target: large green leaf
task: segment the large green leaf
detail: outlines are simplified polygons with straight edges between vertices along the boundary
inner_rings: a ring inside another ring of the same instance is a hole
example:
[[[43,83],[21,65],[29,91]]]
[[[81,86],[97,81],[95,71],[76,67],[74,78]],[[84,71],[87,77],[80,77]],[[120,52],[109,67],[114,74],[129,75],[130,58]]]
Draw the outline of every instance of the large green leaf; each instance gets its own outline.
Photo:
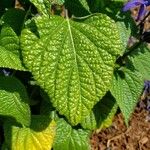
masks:
[[[124,71],[120,71],[115,73],[112,84],[111,92],[112,94],[115,98],[124,116],[126,124],[128,124],[128,121],[139,99],[140,95],[142,91],[143,85],[143,79],[140,73],[136,71],[127,69],[124,69]]]
[[[5,143],[9,149],[14,150],[50,150],[52,147],[53,142],[56,130],[56,124],[55,122],[50,120],[47,116],[36,116],[32,117],[32,122],[30,128],[24,127],[11,126],[10,122],[6,122],[4,127]]]
[[[150,80],[150,49],[146,44],[142,44],[142,45],[139,46],[141,47],[136,48],[133,53],[129,56],[130,62],[131,63],[133,64],[134,68],[138,70],[143,76],[144,79],[146,80]]]
[[[55,139],[53,149],[56,150],[90,150],[90,148],[89,131],[87,131],[80,129],[76,130],[71,127],[67,122],[62,119],[59,119],[57,122],[56,136]]]
[[[11,77],[4,77],[0,76],[0,115],[11,117],[15,118],[18,122],[24,125],[29,126],[30,122],[30,109],[28,103],[29,103],[28,99],[29,100],[24,86],[15,78]]]
[[[18,70],[25,70],[23,66],[20,58],[19,45],[19,40],[16,34],[15,33],[10,27],[6,27],[4,26],[1,31],[0,36],[0,67],[4,67]]]
[[[88,17],[85,19],[76,19],[75,21],[55,16],[49,18],[42,18],[40,17],[34,20],[37,28],[38,28],[38,32],[33,33],[28,29],[23,30],[21,38],[21,45],[23,50],[23,54],[24,62],[29,69],[33,74],[34,78],[38,81],[39,85],[46,91],[51,98],[53,104],[60,113],[65,115],[74,125],[78,123],[87,115],[88,115],[95,104],[97,102],[105,95],[106,91],[110,88],[113,72],[114,64],[117,55],[121,53],[121,43],[119,38],[119,34],[115,23],[107,16],[102,14],[97,15]],[[35,31],[35,29],[30,29]]]
[[[113,118],[117,110],[118,106],[112,95],[108,92],[103,98],[102,100],[95,105],[92,112],[86,117],[85,118],[81,123],[81,124],[84,129],[91,129],[89,130],[100,129],[105,128],[110,126],[112,123]]]

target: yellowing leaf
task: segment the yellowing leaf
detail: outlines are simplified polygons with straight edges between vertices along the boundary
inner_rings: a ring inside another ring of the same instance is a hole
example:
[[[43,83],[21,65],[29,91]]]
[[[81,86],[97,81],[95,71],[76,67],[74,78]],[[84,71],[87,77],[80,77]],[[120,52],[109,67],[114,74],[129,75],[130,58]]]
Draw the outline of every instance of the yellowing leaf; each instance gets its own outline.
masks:
[[[26,128],[26,127],[21,128],[16,126],[10,127],[10,125],[6,125],[5,128],[5,137],[7,146],[12,150],[50,150],[52,147],[53,142],[55,134],[56,123],[53,121],[50,122],[49,118],[38,116],[34,117],[33,120],[33,121],[30,128]]]

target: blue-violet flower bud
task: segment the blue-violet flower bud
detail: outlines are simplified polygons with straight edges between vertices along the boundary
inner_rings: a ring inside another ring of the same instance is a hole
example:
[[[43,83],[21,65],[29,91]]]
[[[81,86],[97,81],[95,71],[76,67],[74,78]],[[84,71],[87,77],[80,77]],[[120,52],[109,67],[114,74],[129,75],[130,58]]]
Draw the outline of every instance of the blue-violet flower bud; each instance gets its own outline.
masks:
[[[150,6],[150,0],[132,0],[128,2],[127,2],[123,8],[123,11],[127,11],[138,6],[139,6],[139,9],[138,14],[136,19],[137,21],[141,20],[141,18],[145,16],[147,14],[148,10],[147,11],[147,6]]]

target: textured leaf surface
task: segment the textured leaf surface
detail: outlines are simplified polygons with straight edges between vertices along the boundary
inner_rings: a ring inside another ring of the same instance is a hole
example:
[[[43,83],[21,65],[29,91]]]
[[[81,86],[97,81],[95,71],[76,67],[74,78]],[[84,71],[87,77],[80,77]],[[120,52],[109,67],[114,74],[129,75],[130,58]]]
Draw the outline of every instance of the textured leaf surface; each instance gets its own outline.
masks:
[[[33,118],[32,119],[31,127],[29,128],[23,127],[23,128],[15,126],[10,127],[10,123],[7,123],[5,126],[5,137],[7,146],[12,150],[50,150],[52,147],[53,142],[55,134],[56,127],[56,123],[53,121],[47,120],[50,119],[44,116],[37,116]]]
[[[57,122],[56,136],[55,139],[53,149],[56,150],[90,150],[89,137],[89,132],[85,131],[86,130],[78,129],[79,130],[72,129],[72,128],[67,122],[62,119],[59,119]]]
[[[33,33],[28,29],[24,30],[22,34],[21,43],[23,51],[24,62],[31,71],[36,79],[40,85],[48,94],[51,98],[53,104],[60,113],[65,115],[71,122],[71,123],[76,124],[80,122],[82,118],[89,114],[94,105],[98,100],[102,98],[111,85],[111,79],[112,79],[114,63],[117,55],[120,53],[121,46],[119,36],[116,25],[111,19],[104,15],[100,14],[99,15],[88,17],[87,19],[74,21],[55,16],[48,19],[39,17],[35,22],[37,26],[39,34],[40,39]]]
[[[142,45],[135,50],[134,51],[130,57],[129,55],[129,59],[130,59],[132,63],[135,68],[136,69],[142,74],[144,79],[146,80],[150,80],[150,48],[145,44]]]
[[[14,32],[10,27],[3,27],[0,34],[0,67],[4,67],[18,70],[25,70],[20,59],[19,46],[19,40],[17,36]]]
[[[25,88],[16,78],[8,77],[0,77],[0,115],[7,116],[15,118],[18,122],[24,125],[29,126],[30,122],[30,109],[28,103],[28,97]]]
[[[112,120],[117,110],[118,106],[112,95],[109,93],[107,93],[100,102],[97,103],[94,107],[92,112],[86,117],[85,118],[81,123],[81,124],[84,129],[88,129],[92,130],[96,129],[100,129],[108,127],[112,124]]]
[[[115,98],[124,116],[126,124],[128,124],[128,121],[139,99],[140,95],[142,91],[143,85],[143,81],[142,77],[140,73],[136,71],[132,71],[127,69],[123,72],[116,73],[113,79],[111,91],[112,94]]]
[[[129,38],[131,35],[131,30],[127,28],[124,22],[117,22],[118,29],[120,34],[120,38],[121,38],[123,46],[122,53],[122,55],[125,51],[126,50]]]

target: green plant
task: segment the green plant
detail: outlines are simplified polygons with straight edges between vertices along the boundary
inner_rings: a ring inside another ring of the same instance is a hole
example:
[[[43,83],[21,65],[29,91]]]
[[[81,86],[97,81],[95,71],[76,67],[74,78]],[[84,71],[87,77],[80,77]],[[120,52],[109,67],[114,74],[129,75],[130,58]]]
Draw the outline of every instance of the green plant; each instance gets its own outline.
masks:
[[[101,129],[110,126],[113,118],[117,110],[118,106],[123,114],[127,125],[130,117],[137,103],[143,88],[144,81],[150,78],[149,71],[150,66],[149,59],[150,51],[147,45],[140,40],[135,43],[130,47],[128,47],[128,40],[131,35],[138,38],[139,34],[137,26],[128,13],[123,13],[121,10],[124,4],[125,0],[97,0],[93,1],[89,0],[29,0],[19,0],[21,5],[19,9],[15,8],[12,2],[1,1],[0,16],[0,59],[1,57],[0,65],[1,69],[0,80],[0,104],[1,126],[4,130],[4,141],[1,142],[2,149],[23,150],[35,150],[48,150],[52,148],[55,150],[81,150],[86,150],[90,149],[89,138],[92,130]]]

